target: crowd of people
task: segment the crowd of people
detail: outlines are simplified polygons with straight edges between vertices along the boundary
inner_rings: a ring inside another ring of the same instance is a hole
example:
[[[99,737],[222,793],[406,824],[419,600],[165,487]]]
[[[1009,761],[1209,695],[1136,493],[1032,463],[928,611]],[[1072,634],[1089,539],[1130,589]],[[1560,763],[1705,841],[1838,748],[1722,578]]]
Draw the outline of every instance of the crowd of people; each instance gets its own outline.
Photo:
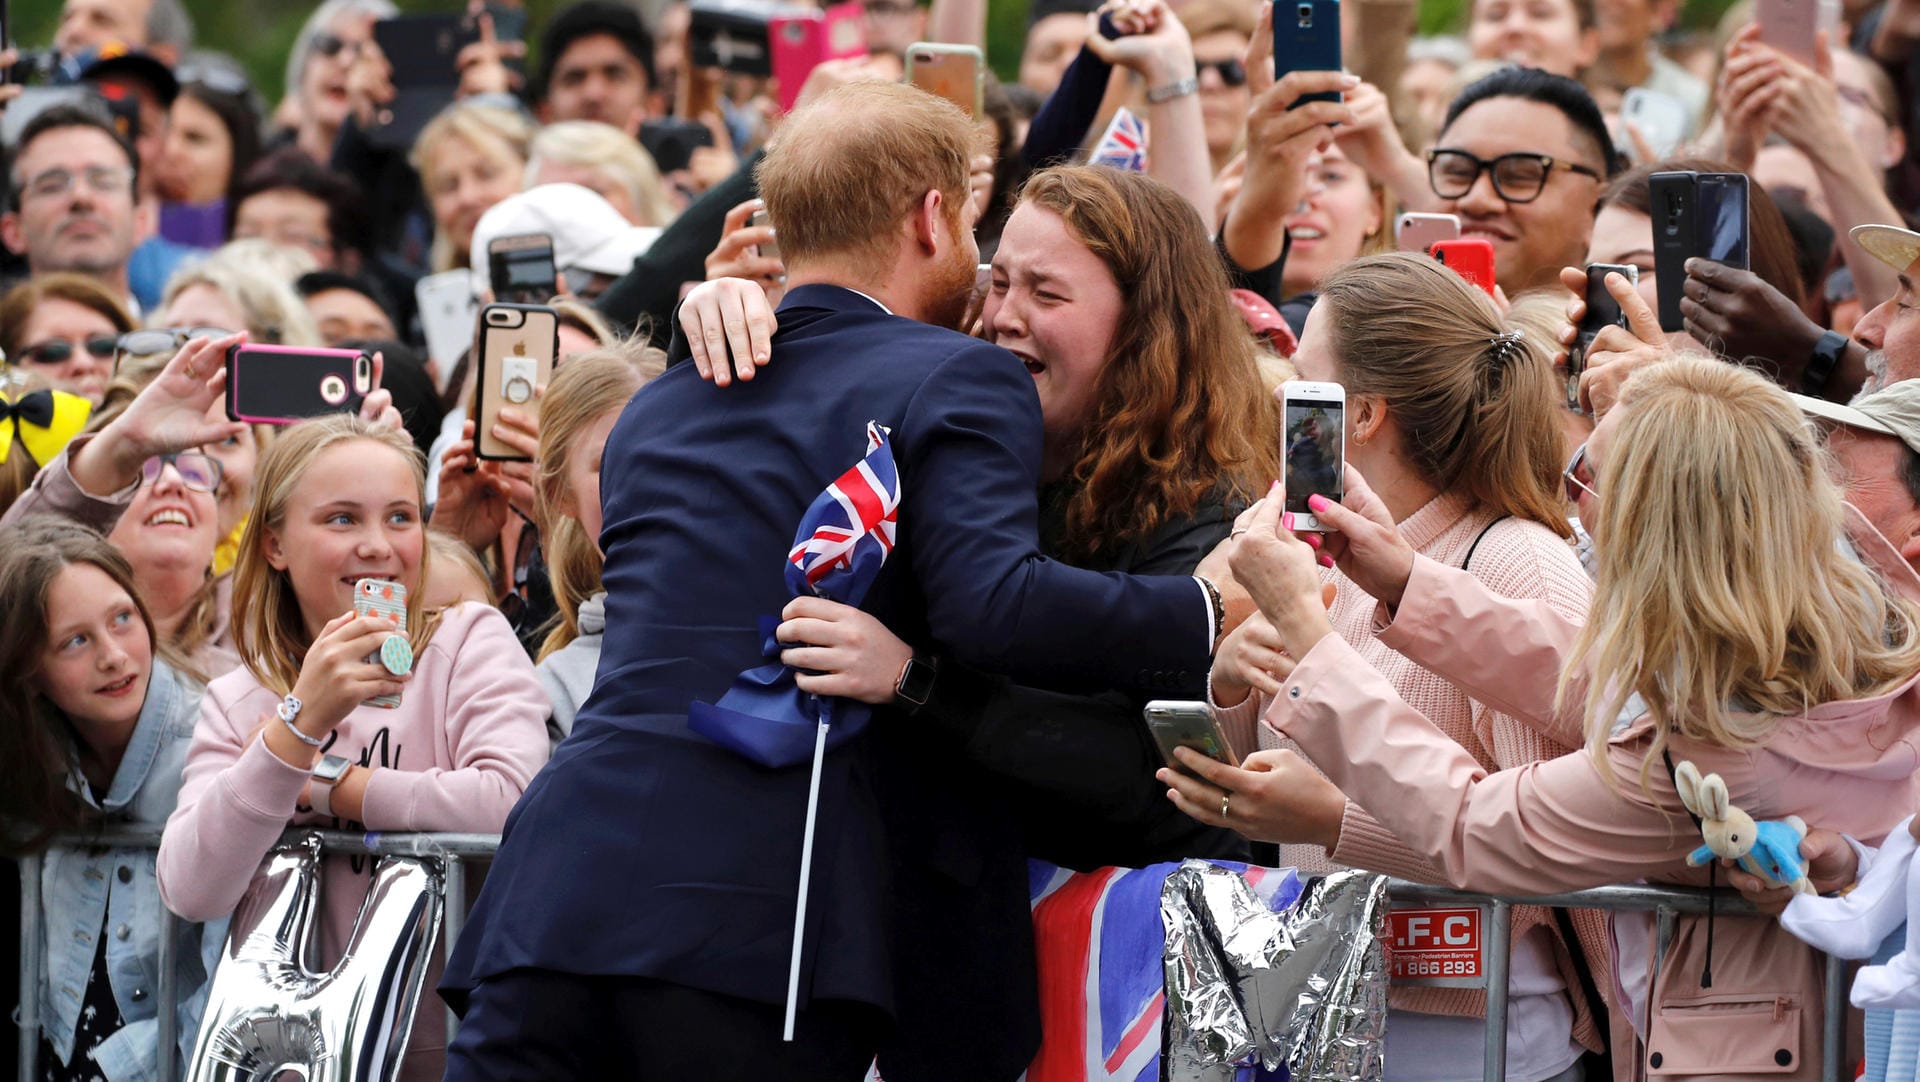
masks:
[[[442,85],[379,45],[391,0],[325,0],[305,19],[271,104],[232,58],[197,45],[182,0],[65,0],[56,38],[1,50],[0,149],[0,683],[0,853],[41,855],[38,1015],[19,1020],[46,1081],[143,1079],[189,1058],[230,916],[289,826],[503,835],[458,941],[436,946],[400,1073],[408,1079],[583,1078],[1018,1079],[1042,1040],[1028,861],[1084,870],[1204,858],[1328,872],[1349,867],[1492,894],[1539,896],[1622,882],[1737,887],[1761,912],[1679,917],[1528,905],[1513,912],[1506,1077],[1524,1082],[1660,1076],[1818,1078],[1831,944],[1780,885],[1733,866],[1696,866],[1690,777],[1710,772],[1754,819],[1802,819],[1808,881],[1833,894],[1911,854],[1920,790],[1920,231],[1920,2],[1839,0],[1798,38],[1741,3],[1710,28],[1657,0],[1472,0],[1456,34],[1420,38],[1412,0],[1344,4],[1340,71],[1306,69],[1274,42],[1296,7],[1253,0],[1033,0],[1015,80],[984,73],[974,109],[911,84],[917,44],[985,47],[986,0],[862,0],[866,54],[818,62],[798,88],[712,64],[710,11],[682,0],[580,0],[531,28],[515,5],[474,2]],[[549,240],[555,364],[535,396],[484,409],[476,315],[496,300],[495,241],[533,234]],[[372,378],[345,410],[288,424],[238,419],[229,402],[230,356],[253,345],[362,350]],[[1480,1079],[1486,994],[1398,978],[1389,989],[1385,1078],[1421,1082]],[[1669,173],[1740,174],[1747,185],[1743,263],[1673,259]],[[1851,1025],[1873,1082],[1920,1079],[1920,995],[1891,965]],[[833,701],[839,722],[814,763],[751,749],[712,728]],[[371,878],[365,859],[326,857],[316,963],[344,952]],[[1149,699],[1202,701],[1231,754],[1162,753],[1141,713]],[[1298,467],[1280,402],[1289,381],[1341,387],[1345,407],[1312,415],[1314,468]],[[1476,281],[1398,235],[1407,213],[1491,252],[1491,281]],[[162,906],[173,928],[178,1047],[158,1047]],[[158,850],[52,843],[111,822],[165,827]],[[831,535],[857,590],[817,596],[802,552]],[[404,587],[405,631],[355,605],[365,579]],[[808,541],[824,488],[852,517]]]

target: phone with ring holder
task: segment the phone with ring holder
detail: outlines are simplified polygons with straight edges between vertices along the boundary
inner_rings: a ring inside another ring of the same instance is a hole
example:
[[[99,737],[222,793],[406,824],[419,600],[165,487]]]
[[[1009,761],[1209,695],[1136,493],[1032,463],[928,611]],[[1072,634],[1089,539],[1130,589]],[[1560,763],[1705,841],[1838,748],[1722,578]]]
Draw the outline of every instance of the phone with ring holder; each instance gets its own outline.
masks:
[[[476,454],[480,459],[502,461],[531,461],[530,457],[492,434],[501,410],[509,406],[527,412],[537,411],[536,396],[550,378],[557,359],[558,312],[548,306],[496,303],[481,309],[474,410]]]

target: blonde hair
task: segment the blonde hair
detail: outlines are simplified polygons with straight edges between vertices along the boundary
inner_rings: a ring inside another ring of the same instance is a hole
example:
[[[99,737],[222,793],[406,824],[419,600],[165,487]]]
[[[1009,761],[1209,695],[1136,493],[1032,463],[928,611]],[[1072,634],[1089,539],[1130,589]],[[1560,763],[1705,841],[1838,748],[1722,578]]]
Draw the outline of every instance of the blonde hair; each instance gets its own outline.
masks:
[[[481,585],[485,602],[490,605],[496,605],[498,600],[490,573],[474,549],[458,538],[444,531],[428,529],[427,541],[436,565],[445,562],[455,566]],[[427,580],[423,574],[421,582],[421,592],[425,594]]]
[[[1626,382],[1617,404],[1618,421],[1594,482],[1598,566],[1589,618],[1570,656],[1588,659],[1584,706],[1590,750],[1605,773],[1612,722],[1631,694],[1639,694],[1655,724],[1641,775],[1642,786],[1671,735],[1720,747],[1742,749],[1764,743],[1779,721],[1820,704],[1884,693],[1909,679],[1920,664],[1920,611],[1892,593],[1878,573],[1842,550],[1844,518],[1841,494],[1826,472],[1815,437],[1785,391],[1750,370],[1703,357],[1680,357],[1645,368]],[[1571,669],[1561,677],[1562,700],[1575,678]]]
[[[534,480],[535,510],[557,610],[555,621],[539,651],[537,661],[566,646],[579,636],[578,611],[581,604],[602,589],[603,559],[595,538],[588,536],[576,517],[567,510],[574,500],[566,479],[578,438],[608,413],[620,410],[643,385],[665,371],[665,355],[635,339],[576,356],[557,369],[541,400],[539,450]]]
[[[290,693],[310,643],[300,607],[286,572],[272,568],[266,557],[267,532],[283,528],[293,492],[322,453],[345,442],[366,441],[387,447],[405,458],[415,479],[416,495],[424,512],[425,478],[423,456],[404,432],[378,427],[352,414],[338,414],[291,425],[263,455],[257,468],[254,503],[247,517],[234,573],[234,641],[243,662],[255,679],[278,695]],[[423,613],[422,599],[433,552],[423,539],[417,582],[408,592],[406,621],[416,657],[425,649],[439,623],[439,613]]]
[[[524,185],[531,188],[541,166],[547,162],[590,171],[627,190],[634,208],[643,219],[635,225],[664,226],[674,218],[676,212],[654,161],[633,137],[608,124],[595,121],[575,120],[551,124],[540,130],[531,141]]]
[[[1249,40],[1256,30],[1258,21],[1254,6],[1242,0],[1186,0],[1175,13],[1191,38],[1195,39],[1219,32],[1231,32]]]
[[[409,162],[420,177],[423,190],[432,182],[431,163],[443,144],[452,137],[462,139],[478,151],[492,157],[518,175],[524,170],[536,129],[532,121],[517,111],[499,106],[457,101],[441,111],[428,123],[417,138],[409,156]],[[466,266],[468,253],[436,226],[431,252],[432,267],[437,272]]]
[[[1347,395],[1377,395],[1385,400],[1393,422],[1404,437],[1410,464],[1440,492],[1469,494],[1486,511],[1540,523],[1564,538],[1572,537],[1560,477],[1564,446],[1558,423],[1558,389],[1548,353],[1539,339],[1504,324],[1490,297],[1435,260],[1416,254],[1398,252],[1358,258],[1327,277],[1317,302],[1325,309]]]
[[[317,327],[305,303],[289,283],[315,266],[310,254],[255,239],[229,243],[204,260],[188,264],[169,279],[156,318],[185,291],[196,286],[206,286],[221,294],[239,309],[247,326],[227,330],[246,330],[252,343],[315,346],[322,342]]]

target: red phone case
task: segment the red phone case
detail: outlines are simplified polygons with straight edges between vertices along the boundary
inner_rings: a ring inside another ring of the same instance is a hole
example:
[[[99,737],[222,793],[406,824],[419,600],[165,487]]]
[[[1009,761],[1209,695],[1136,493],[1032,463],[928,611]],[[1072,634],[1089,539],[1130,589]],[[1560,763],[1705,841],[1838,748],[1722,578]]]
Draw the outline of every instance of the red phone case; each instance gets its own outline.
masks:
[[[1496,283],[1494,251],[1490,242],[1480,238],[1462,238],[1437,242],[1430,248],[1430,254],[1474,285],[1493,297]]]

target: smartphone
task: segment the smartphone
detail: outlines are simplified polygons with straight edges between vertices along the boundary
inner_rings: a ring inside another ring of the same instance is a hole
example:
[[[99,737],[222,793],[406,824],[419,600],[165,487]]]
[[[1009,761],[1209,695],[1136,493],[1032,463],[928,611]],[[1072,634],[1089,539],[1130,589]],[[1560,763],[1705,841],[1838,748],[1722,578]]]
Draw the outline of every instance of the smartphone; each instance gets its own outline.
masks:
[[[1607,273],[1619,273],[1631,283],[1637,283],[1639,271],[1637,266],[1621,264],[1593,263],[1586,266],[1587,283],[1585,293],[1586,314],[1578,329],[1575,342],[1570,350],[1567,370],[1566,405],[1577,410],[1579,405],[1578,390],[1580,377],[1584,369],[1585,354],[1600,330],[1609,325],[1626,327],[1627,321],[1617,302],[1604,284]]]
[[[1289,380],[1282,384],[1285,509],[1293,514],[1294,530],[1325,531],[1308,506],[1308,498],[1317,494],[1338,503],[1343,497],[1345,394],[1341,384]]]
[[[406,591],[403,584],[391,580],[359,579],[354,586],[354,610],[357,616],[375,615],[386,618],[394,627],[396,632],[404,636],[407,630]],[[394,693],[365,700],[365,704],[385,708],[397,708],[401,702],[400,694]],[[378,652],[366,657],[367,663],[379,665],[383,662]]]
[[[373,126],[365,133],[370,145],[384,149],[410,149],[430,120],[453,101],[460,82],[457,58],[461,50],[480,39],[476,23],[463,14],[419,14],[395,16],[373,22],[373,37],[391,67],[394,97],[379,113]]]
[[[639,142],[654,160],[657,168],[664,175],[688,168],[695,148],[713,145],[713,135],[706,125],[698,121],[674,117],[666,117],[644,121],[639,132]]]
[[[778,84],[778,98],[782,111],[791,111],[808,76],[816,66],[827,60],[864,56],[867,52],[864,9],[858,0],[850,0],[824,9],[774,17],[769,22],[768,35],[771,73]]]
[[[500,410],[507,405],[524,410],[535,410],[535,392],[549,380],[557,357],[558,314],[551,307],[497,302],[481,310],[476,379],[476,402],[471,414],[476,423],[476,451],[479,458],[493,460],[530,461],[529,457],[491,435]]]
[[[1676,332],[1685,329],[1680,306],[1683,286],[1686,280],[1685,261],[1699,252],[1696,213],[1697,192],[1694,172],[1674,171],[1653,173],[1649,178],[1653,231],[1659,321],[1663,331]]]
[[[983,110],[985,60],[980,49],[973,46],[916,42],[907,49],[906,82],[952,102],[972,117],[978,117]]]
[[[496,301],[515,304],[543,305],[556,294],[558,275],[551,236],[543,232],[497,237],[488,244],[489,275],[490,285]]]
[[[1463,238],[1436,242],[1430,249],[1430,255],[1493,297],[1496,282],[1495,259],[1491,242],[1478,238]]]
[[[756,253],[763,258],[782,259],[777,239],[763,242],[755,246]],[[768,213],[765,209],[755,212],[750,216],[748,225],[753,228],[771,228],[772,224]]]
[[[1168,766],[1190,776],[1198,776],[1177,760],[1173,750],[1179,747],[1191,748],[1220,763],[1237,766],[1239,762],[1231,746],[1219,728],[1206,704],[1202,702],[1157,700],[1148,702],[1143,712],[1148,729]]]
[[[373,389],[371,356],[360,350],[244,344],[230,348],[226,358],[226,403],[229,419],[258,424],[286,424],[331,413],[356,412]]]
[[[478,304],[473,292],[473,278],[469,271],[463,268],[422,277],[416,284],[415,289],[418,311],[429,357],[436,362],[442,390],[460,356],[473,345]]]
[[[1756,0],[1753,19],[1760,24],[1760,41],[1810,66],[1814,63],[1815,34],[1825,21],[1822,0]]]
[[[1275,74],[1276,81],[1293,71],[1327,71],[1338,72],[1343,70],[1339,2],[1335,0],[1274,0],[1273,19]],[[1340,92],[1323,92],[1304,95],[1289,106],[1294,109],[1310,101],[1342,101]]]
[[[1697,252],[1706,259],[1742,269],[1750,269],[1749,216],[1749,181],[1746,174],[1732,173],[1696,173],[1696,220],[1700,231]]]
[[[1458,239],[1460,234],[1460,221],[1457,215],[1446,213],[1439,214],[1429,213],[1407,212],[1399,215],[1394,222],[1396,245],[1399,250],[1428,253],[1434,244],[1441,241]]]
[[[1624,92],[1620,109],[1620,118],[1623,123],[1631,123],[1654,154],[1656,160],[1663,160],[1674,155],[1689,132],[1691,118],[1686,104],[1672,95],[1642,87],[1632,87]],[[1633,140],[1625,137],[1624,128],[1616,145],[1631,149]]]

